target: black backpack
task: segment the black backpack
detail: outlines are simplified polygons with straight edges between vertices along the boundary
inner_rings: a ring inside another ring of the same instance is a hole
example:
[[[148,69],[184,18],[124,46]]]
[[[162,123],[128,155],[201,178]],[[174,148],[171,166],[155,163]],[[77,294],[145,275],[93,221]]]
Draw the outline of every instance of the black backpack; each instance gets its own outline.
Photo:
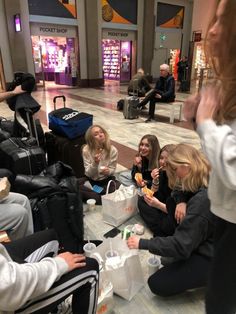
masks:
[[[117,110],[119,111],[123,111],[124,103],[124,99],[120,99],[117,103]]]
[[[78,193],[62,192],[56,192],[50,194],[46,197],[41,199],[31,199],[31,204],[33,216],[34,226],[35,232],[38,231],[52,228],[56,231],[58,236],[61,249],[72,252],[78,252],[82,253],[83,239],[84,228],[83,227],[83,205],[80,197]]]

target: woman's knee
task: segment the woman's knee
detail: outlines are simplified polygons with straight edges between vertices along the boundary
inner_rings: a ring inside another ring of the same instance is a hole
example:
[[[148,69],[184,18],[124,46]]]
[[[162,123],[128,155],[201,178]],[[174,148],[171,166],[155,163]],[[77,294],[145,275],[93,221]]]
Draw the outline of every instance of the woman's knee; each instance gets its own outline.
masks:
[[[98,272],[99,272],[99,266],[98,262],[95,258],[91,258],[87,257],[86,260],[86,265],[89,270],[94,270]]]
[[[16,204],[18,204],[28,209],[30,208],[30,203],[28,197],[22,194],[18,193],[10,192],[8,197],[9,201],[9,203]]]
[[[175,293],[171,290],[171,286],[164,280],[160,278],[159,277],[156,272],[155,274],[149,277],[148,280],[148,285],[153,294],[155,294],[163,297],[167,297],[172,295]]]

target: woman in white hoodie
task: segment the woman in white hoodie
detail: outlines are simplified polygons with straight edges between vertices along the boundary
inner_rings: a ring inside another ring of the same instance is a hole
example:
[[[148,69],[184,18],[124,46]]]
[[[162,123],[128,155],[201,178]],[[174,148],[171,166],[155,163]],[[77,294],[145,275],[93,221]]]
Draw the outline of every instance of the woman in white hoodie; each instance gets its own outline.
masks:
[[[184,110],[185,116],[188,120],[193,119],[197,125],[197,131],[201,139],[203,149],[211,164],[212,169],[209,183],[208,192],[211,203],[211,210],[217,217],[217,224],[215,238],[215,249],[206,298],[206,310],[207,314],[231,314],[236,313],[236,251],[235,247],[236,231],[236,57],[236,0],[222,0],[215,3],[219,3],[214,17],[208,31],[206,43],[207,53],[210,63],[215,71],[217,82],[203,89],[199,95],[192,96],[186,103]]]
[[[65,252],[57,255],[58,249],[58,243],[56,233],[52,230],[48,230],[39,232],[25,238],[8,243],[4,245],[0,244],[0,313],[50,313],[65,299],[73,293],[72,306],[73,313],[88,314],[96,313],[96,309],[98,292],[98,262],[94,259],[86,258],[82,255]]]

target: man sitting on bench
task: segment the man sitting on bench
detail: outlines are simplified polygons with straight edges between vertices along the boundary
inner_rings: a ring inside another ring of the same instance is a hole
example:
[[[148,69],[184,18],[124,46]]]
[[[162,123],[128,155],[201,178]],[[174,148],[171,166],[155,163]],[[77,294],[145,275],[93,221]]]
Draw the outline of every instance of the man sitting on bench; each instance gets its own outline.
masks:
[[[154,90],[151,92],[140,102],[138,107],[140,108],[144,107],[150,100],[149,110],[149,114],[148,119],[144,122],[149,122],[153,120],[154,120],[155,108],[155,103],[158,102],[173,102],[175,99],[175,81],[173,77],[169,72],[169,65],[163,63],[160,67],[160,76],[157,80]]]

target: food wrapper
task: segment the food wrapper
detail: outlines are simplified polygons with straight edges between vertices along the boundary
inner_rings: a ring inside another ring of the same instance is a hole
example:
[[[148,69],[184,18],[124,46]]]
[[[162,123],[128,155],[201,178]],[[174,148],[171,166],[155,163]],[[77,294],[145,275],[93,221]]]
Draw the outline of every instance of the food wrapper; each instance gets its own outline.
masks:
[[[148,186],[146,186],[142,188],[142,191],[144,194],[149,196],[152,197],[154,193],[155,192],[150,189],[146,187]]]

